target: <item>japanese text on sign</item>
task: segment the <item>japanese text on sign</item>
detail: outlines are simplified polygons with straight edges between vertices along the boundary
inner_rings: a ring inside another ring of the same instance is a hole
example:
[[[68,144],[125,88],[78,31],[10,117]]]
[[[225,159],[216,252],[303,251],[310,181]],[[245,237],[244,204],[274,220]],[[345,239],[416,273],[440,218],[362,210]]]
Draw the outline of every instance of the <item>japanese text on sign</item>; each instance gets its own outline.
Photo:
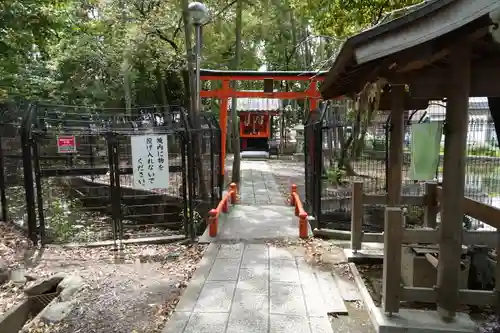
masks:
[[[131,138],[132,154],[132,161],[134,185],[136,187],[147,189],[164,189],[168,188],[169,182],[169,176],[167,142],[167,135],[146,135],[144,136],[134,136]]]
[[[58,135],[57,140],[58,153],[74,153],[77,151],[76,146],[76,141],[75,136],[59,136]]]

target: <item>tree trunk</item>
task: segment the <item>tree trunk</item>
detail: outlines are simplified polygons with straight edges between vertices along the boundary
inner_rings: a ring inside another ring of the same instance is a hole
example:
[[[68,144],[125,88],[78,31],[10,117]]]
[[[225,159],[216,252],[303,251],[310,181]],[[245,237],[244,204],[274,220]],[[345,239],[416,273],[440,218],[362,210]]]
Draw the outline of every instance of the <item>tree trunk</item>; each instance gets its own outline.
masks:
[[[169,114],[169,108],[166,89],[165,86],[165,81],[160,68],[158,66],[155,71],[155,73],[159,90],[161,103],[162,103],[162,110],[164,115],[164,121],[169,125],[171,125],[171,120],[172,120]]]
[[[124,59],[123,61],[121,70],[122,70],[123,81],[123,85],[125,98],[126,114],[131,115],[132,111],[131,112],[132,106],[132,89],[130,79],[130,65],[128,57],[127,52],[124,52]]]
[[[240,180],[240,168],[241,160],[240,147],[239,128],[239,124],[237,110],[237,100],[234,96],[232,99],[231,116],[232,134],[233,142],[232,142],[234,158],[233,160],[232,177],[232,181],[239,184]],[[237,4],[236,13],[236,29],[235,54],[233,67],[235,70],[238,69],[240,63],[242,43],[241,44],[242,34],[242,12],[243,2],[242,0],[238,0]],[[235,81],[233,81],[233,89],[237,89],[239,84]]]

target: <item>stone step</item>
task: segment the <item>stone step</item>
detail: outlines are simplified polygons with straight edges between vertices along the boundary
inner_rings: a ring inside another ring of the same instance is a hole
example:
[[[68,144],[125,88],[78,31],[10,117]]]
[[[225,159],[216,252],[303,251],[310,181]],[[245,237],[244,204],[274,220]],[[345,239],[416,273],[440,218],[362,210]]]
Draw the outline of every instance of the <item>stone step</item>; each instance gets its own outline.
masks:
[[[347,302],[359,301],[361,298],[357,287],[354,281],[349,281],[347,277],[343,277],[336,273],[333,273],[333,278],[343,300]]]
[[[348,314],[348,312],[343,299],[332,274],[329,272],[315,272],[315,273],[321,293],[327,314],[332,315],[344,315]]]

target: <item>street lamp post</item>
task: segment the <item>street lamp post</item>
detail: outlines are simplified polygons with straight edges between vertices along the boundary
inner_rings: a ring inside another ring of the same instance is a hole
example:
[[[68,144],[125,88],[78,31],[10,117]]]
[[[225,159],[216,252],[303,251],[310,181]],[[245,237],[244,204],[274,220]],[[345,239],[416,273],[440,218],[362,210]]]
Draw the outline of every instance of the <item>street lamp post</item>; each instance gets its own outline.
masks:
[[[207,7],[203,3],[197,2],[191,2],[188,6],[188,11],[190,15],[191,21],[194,26],[195,30],[195,59],[196,63],[195,74],[195,101],[194,105],[195,109],[194,111],[198,114],[201,110],[201,81],[200,77],[201,57],[202,33],[202,26],[209,21],[209,15]]]

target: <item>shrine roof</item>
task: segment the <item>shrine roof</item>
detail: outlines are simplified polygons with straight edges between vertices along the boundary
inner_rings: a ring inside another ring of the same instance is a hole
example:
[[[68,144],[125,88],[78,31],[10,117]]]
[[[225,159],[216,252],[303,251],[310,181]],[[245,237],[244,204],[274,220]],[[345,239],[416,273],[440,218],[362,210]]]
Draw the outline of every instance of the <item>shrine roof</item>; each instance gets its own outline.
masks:
[[[346,94],[351,95],[359,92],[367,82],[373,82],[378,78],[383,77],[404,71],[416,71],[439,61],[445,62],[447,54],[444,49],[450,44],[453,39],[460,41],[466,38],[471,40],[484,37],[475,31],[487,29],[490,23],[488,15],[493,12],[499,10],[500,2],[496,0],[426,0],[420,4],[406,9],[404,15],[375,26],[349,38],[343,45],[331,68],[328,73],[320,90],[324,99],[330,99]]]

